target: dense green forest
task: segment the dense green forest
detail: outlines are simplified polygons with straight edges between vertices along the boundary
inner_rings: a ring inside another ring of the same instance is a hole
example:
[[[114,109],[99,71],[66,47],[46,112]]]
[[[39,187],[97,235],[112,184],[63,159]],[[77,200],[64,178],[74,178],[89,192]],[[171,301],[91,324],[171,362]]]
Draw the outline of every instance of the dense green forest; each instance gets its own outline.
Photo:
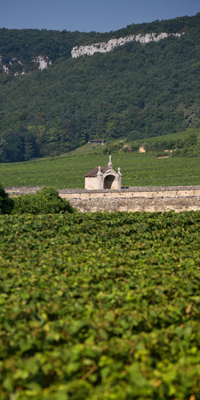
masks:
[[[132,140],[154,137],[187,129],[189,127],[200,128],[200,101],[199,97],[200,81],[200,12],[196,16],[129,26],[116,32],[111,32],[102,34],[94,32],[86,33],[64,31],[14,30],[0,29],[0,54],[2,58],[0,70],[0,163],[29,160],[33,158],[65,153],[82,145],[90,139],[99,137],[108,140],[128,137]],[[90,44],[132,34],[149,32],[185,33],[179,38],[169,37],[157,43],[153,42],[143,45],[137,42],[128,43],[105,54],[98,54],[72,59],[70,55],[73,46]],[[47,57],[53,64],[41,72],[33,59],[39,56]],[[9,68],[9,73],[4,72],[3,65]],[[23,68],[25,75],[14,76],[21,73]]]

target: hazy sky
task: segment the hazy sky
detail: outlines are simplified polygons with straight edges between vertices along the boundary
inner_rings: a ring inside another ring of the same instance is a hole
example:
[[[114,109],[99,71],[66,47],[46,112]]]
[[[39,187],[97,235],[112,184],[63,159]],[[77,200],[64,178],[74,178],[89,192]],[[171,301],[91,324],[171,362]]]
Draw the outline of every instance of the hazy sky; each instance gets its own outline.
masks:
[[[200,12],[200,0],[0,0],[0,27],[21,29],[26,28],[30,28],[60,30],[68,30],[73,31],[77,30],[85,32],[94,31],[104,32],[123,28],[132,23],[150,22],[156,20],[168,19],[186,15],[190,16]]]

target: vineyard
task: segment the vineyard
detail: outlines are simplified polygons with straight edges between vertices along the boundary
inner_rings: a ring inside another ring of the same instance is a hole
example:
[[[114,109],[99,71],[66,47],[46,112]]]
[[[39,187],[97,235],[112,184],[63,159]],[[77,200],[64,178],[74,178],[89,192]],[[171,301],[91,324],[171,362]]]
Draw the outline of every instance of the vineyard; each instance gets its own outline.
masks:
[[[106,166],[108,162],[108,155],[102,154],[99,149],[95,149],[94,152],[85,153],[73,152],[61,157],[49,158],[45,158],[27,162],[16,163],[0,164],[0,170],[1,182],[4,187],[12,186],[35,185],[43,185],[58,188],[84,188],[84,175],[97,165]],[[112,159],[114,170],[121,166],[122,178],[122,186],[187,186],[200,184],[200,169],[199,158],[181,157],[180,158],[172,157],[159,159],[155,157],[155,154],[124,153],[112,153]]]
[[[170,213],[117,213],[112,214],[100,213],[34,216],[30,215],[14,216],[4,215],[0,217],[0,350],[0,400],[136,400],[196,400],[200,398],[200,238],[199,230],[200,212]]]

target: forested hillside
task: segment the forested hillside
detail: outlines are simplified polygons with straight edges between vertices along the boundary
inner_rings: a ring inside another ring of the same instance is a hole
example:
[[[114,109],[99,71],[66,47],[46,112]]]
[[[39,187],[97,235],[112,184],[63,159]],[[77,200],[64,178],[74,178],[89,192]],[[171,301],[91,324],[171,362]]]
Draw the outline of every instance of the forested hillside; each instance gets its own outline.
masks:
[[[64,31],[14,30],[0,29],[0,54],[1,58],[0,75],[0,162],[10,162],[27,160],[32,158],[63,153],[82,145],[91,138],[115,139],[129,136],[132,140],[156,136],[183,130],[189,127],[200,127],[200,13],[193,17],[185,17],[167,21],[156,21],[149,24],[132,25],[118,31],[101,34],[96,32],[86,33]],[[91,44],[125,36],[131,34],[145,34],[149,32],[158,34],[162,32],[173,33],[183,33],[180,38],[171,36],[156,43],[143,44],[136,42],[128,43],[105,54],[98,54],[71,59],[71,51],[74,46]],[[38,70],[38,56],[47,62],[48,69]]]

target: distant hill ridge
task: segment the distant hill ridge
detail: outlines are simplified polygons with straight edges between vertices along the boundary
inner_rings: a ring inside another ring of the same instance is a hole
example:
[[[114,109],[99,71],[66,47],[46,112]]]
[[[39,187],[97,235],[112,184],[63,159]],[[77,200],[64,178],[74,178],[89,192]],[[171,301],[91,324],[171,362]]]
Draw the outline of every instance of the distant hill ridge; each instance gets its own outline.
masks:
[[[11,162],[28,160],[37,157],[62,154],[81,146],[91,139],[100,138],[110,141],[127,138],[129,142],[140,139],[145,139],[185,130],[189,127],[200,128],[200,99],[199,95],[200,79],[200,13],[192,17],[185,17],[128,26],[115,32],[100,33],[96,32],[83,33],[79,32],[37,30],[33,29],[17,30],[0,29],[0,146],[0,162]],[[79,57],[85,54],[93,54],[93,57]]]
[[[102,42],[84,46],[77,46],[72,48],[71,54],[72,58],[77,58],[81,56],[88,55],[93,55],[96,53],[106,53],[111,51],[118,46],[122,46],[128,43],[133,41],[138,42],[142,44],[146,44],[152,42],[157,42],[164,39],[168,38],[170,36],[176,37],[180,37],[182,33],[168,33],[164,32],[159,34],[153,33],[148,33],[145,35],[140,34],[136,35],[131,35],[123,37],[108,40],[108,42]],[[25,63],[15,57],[9,59],[8,63],[3,65],[2,60],[3,56],[0,56],[0,69],[2,68],[4,73],[8,74],[13,66],[18,67],[19,71],[14,72],[14,76],[25,75],[26,73],[24,69]],[[38,65],[38,69],[42,71],[52,65],[52,61],[47,56],[43,55],[39,55],[35,57],[32,57],[31,62]],[[9,66],[7,65],[9,62]]]
[[[178,36],[183,33],[188,33],[193,29],[199,25],[200,17],[200,12],[194,16],[190,17],[181,17],[174,19],[161,21],[157,20],[150,23],[133,24],[119,30],[102,33],[94,31],[87,33],[77,31],[73,32],[65,30],[61,31],[63,32],[50,30],[24,29],[21,30],[13,29],[0,28],[0,73],[9,73],[16,76],[20,75],[24,75],[38,69],[41,70],[46,69],[50,66],[55,66],[61,59],[76,58],[83,54],[93,54],[97,52],[105,53],[110,51],[116,47],[135,41],[142,43],[148,43],[152,41],[157,41],[170,36]]]

